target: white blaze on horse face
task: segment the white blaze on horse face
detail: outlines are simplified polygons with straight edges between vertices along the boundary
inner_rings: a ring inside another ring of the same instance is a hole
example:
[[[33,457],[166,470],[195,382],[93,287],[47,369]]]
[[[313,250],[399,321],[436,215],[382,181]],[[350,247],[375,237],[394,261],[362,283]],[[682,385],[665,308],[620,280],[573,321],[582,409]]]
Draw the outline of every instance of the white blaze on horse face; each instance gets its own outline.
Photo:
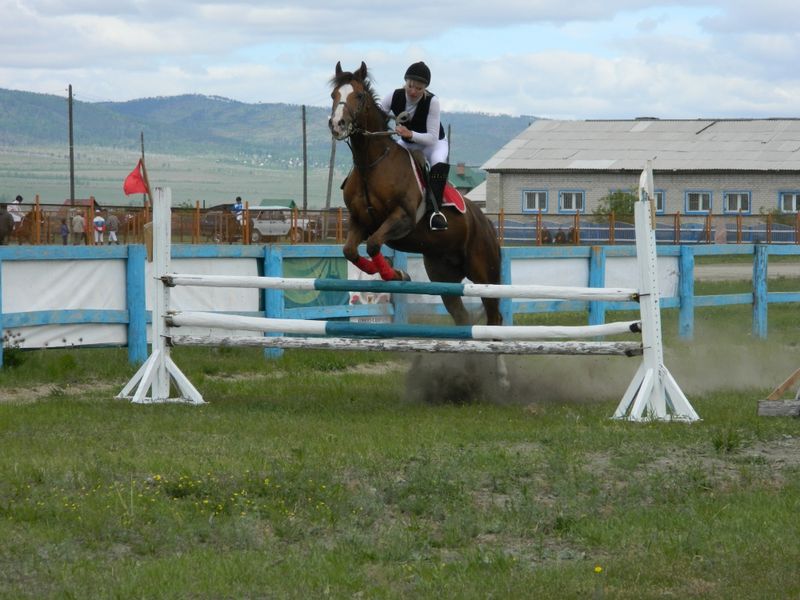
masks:
[[[335,106],[330,120],[331,128],[336,137],[341,139],[346,136],[349,131],[350,123],[345,121],[345,117],[346,103],[350,95],[355,92],[352,84],[345,84],[337,90],[339,101]]]

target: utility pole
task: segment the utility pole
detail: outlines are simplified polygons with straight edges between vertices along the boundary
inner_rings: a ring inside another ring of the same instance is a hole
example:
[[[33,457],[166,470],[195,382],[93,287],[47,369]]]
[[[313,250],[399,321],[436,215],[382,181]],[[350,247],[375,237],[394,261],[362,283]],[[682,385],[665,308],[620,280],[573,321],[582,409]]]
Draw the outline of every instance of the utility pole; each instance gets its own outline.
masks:
[[[325,214],[323,224],[323,239],[327,238],[328,228],[328,216],[331,204],[332,186],[333,174],[335,163],[336,145],[336,141],[335,137],[331,136],[332,141],[331,146],[329,168],[328,173],[327,190],[325,206]]]
[[[74,159],[73,119],[73,102],[72,85],[69,83],[68,92],[68,125],[69,147],[70,179],[70,205],[74,207],[75,193]]]
[[[306,116],[306,106],[302,104],[302,127],[303,149],[303,212],[307,211],[307,171],[308,167],[307,162]]]

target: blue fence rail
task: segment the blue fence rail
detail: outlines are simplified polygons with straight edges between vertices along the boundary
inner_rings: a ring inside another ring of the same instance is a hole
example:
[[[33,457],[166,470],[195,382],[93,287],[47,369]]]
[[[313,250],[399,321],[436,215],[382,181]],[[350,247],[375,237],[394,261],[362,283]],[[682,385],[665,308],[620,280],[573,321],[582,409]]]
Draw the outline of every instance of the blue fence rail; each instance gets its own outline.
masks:
[[[127,344],[129,359],[132,363],[142,363],[147,357],[147,325],[151,319],[145,300],[145,248],[141,245],[103,247],[67,246],[0,246],[0,340],[7,330],[29,326],[80,324],[124,324],[127,328]],[[800,292],[768,292],[767,273],[769,256],[800,256],[800,247],[794,245],[722,244],[717,245],[660,245],[657,249],[659,257],[677,257],[679,268],[678,294],[660,299],[662,308],[679,310],[679,336],[689,340],[693,337],[695,309],[709,306],[752,305],[752,335],[766,339],[768,304],[800,302]],[[87,309],[20,312],[9,313],[3,310],[3,263],[7,261],[48,261],[124,260],[126,265],[126,310]],[[282,290],[263,290],[262,316],[308,319],[330,319],[360,317],[390,317],[397,322],[407,322],[410,316],[421,313],[446,315],[442,303],[408,304],[402,294],[393,296],[392,304],[357,304],[341,303],[314,307],[290,306]],[[340,245],[276,245],[254,246],[208,245],[173,245],[173,258],[249,258],[257,260],[259,275],[287,277],[287,267],[293,259],[327,259],[343,261]],[[512,261],[520,259],[585,259],[588,263],[588,287],[605,287],[606,260],[611,257],[635,257],[635,247],[626,245],[614,246],[581,246],[503,247],[502,281],[510,282]],[[750,255],[753,260],[752,291],[746,293],[696,296],[694,292],[695,256],[710,256]],[[603,324],[608,311],[639,310],[634,302],[606,302],[513,300],[503,299],[500,304],[505,323],[512,323],[514,314],[586,311],[588,324]],[[386,249],[399,268],[406,269],[409,256]],[[4,350],[0,343],[0,367]]]
[[[761,244],[800,244],[796,226],[779,223],[767,223],[755,220],[743,221],[739,224],[734,223],[712,224],[707,227],[703,222],[681,222],[679,227],[663,221],[656,222],[656,240],[658,244],[704,244],[721,241],[717,236],[722,235],[725,243],[732,244],[740,243]],[[509,245],[518,244],[531,245],[536,244],[537,236],[541,236],[544,230],[549,234],[550,243],[572,243],[573,226],[567,221],[553,221],[542,219],[540,229],[535,222],[505,218],[502,223],[503,242]],[[634,224],[626,221],[615,221],[612,228],[611,224],[582,220],[579,225],[580,244],[586,245],[597,244],[615,244],[635,244]],[[494,221],[496,230],[500,230],[502,224],[498,221]]]

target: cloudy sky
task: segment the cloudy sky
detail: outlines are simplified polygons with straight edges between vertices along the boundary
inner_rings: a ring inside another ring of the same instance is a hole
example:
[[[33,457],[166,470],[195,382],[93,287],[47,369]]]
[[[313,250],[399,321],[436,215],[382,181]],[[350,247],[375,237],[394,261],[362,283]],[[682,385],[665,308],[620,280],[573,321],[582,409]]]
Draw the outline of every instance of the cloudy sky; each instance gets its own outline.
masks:
[[[3,30],[0,40],[0,87],[62,95],[72,83],[76,99],[86,101],[119,100],[190,93],[218,95],[249,103],[271,102],[328,106],[328,81],[338,60],[349,71],[365,60],[380,93],[399,86],[408,63],[423,59],[433,70],[431,89],[440,96],[445,111],[473,111],[559,118],[596,118],[791,117],[800,116],[800,2],[796,0],[603,0],[436,0],[407,0],[397,3],[348,0],[237,1],[207,0],[0,0]]]

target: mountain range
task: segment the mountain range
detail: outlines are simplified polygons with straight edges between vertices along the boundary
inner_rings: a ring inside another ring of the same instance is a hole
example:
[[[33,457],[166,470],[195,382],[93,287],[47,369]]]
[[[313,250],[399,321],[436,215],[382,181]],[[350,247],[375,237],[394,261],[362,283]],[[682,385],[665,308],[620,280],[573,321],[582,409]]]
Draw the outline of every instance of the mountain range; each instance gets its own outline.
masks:
[[[122,102],[97,102],[73,101],[73,132],[75,148],[101,148],[137,152],[140,147],[140,133],[144,134],[146,151],[165,155],[227,157],[232,160],[246,159],[249,163],[268,168],[290,168],[302,166],[303,148],[303,115],[305,111],[308,168],[325,168],[330,162],[331,138],[327,125],[329,108],[276,103],[250,104],[220,97],[192,94],[178,96],[145,98]],[[68,140],[68,101],[60,96],[4,89],[0,89],[0,147],[66,147]],[[451,138],[451,162],[479,166],[531,124],[535,117],[458,112],[443,113],[442,121]],[[337,163],[351,159],[346,151],[338,150]]]

